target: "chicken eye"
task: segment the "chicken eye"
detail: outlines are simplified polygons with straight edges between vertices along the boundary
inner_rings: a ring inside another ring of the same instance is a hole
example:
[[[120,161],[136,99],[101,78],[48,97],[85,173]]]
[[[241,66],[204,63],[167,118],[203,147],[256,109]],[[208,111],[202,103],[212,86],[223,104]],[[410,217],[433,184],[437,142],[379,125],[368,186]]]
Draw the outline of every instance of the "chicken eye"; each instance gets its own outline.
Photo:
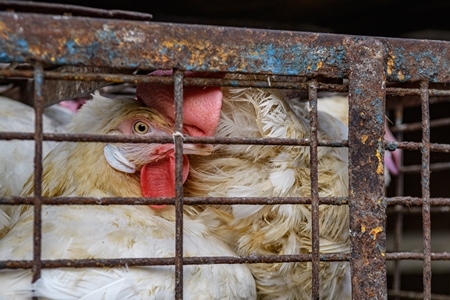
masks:
[[[134,123],[133,128],[134,132],[138,134],[145,134],[149,131],[149,127],[146,123],[141,121],[138,121]]]

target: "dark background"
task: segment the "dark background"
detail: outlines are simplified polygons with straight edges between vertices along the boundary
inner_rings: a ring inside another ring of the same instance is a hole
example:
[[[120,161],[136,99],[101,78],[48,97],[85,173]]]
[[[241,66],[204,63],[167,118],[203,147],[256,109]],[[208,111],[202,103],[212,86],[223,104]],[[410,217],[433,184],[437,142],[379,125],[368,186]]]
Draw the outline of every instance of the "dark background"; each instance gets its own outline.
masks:
[[[374,1],[358,0],[298,0],[294,1],[280,0],[239,0],[217,1],[206,0],[186,1],[152,0],[104,1],[71,0],[49,0],[36,2],[65,3],[107,9],[119,9],[150,13],[156,21],[231,26],[304,31],[391,37],[403,37],[442,39],[450,39],[450,23],[449,19],[450,1],[446,0],[413,1],[407,0],[378,0]]]

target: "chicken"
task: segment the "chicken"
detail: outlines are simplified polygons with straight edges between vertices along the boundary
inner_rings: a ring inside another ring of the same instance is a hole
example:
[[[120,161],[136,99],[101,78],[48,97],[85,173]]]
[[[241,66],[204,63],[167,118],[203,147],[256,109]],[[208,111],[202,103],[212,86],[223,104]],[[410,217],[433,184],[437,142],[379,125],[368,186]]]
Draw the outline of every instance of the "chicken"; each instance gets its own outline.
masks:
[[[287,197],[310,196],[311,189],[309,148],[294,146],[216,145],[211,156],[192,156],[190,173],[185,185],[185,196],[218,197]],[[267,255],[311,253],[311,205],[224,205],[217,208],[222,211],[223,227],[230,244],[239,255]],[[277,91],[252,88],[224,88],[221,110],[215,137],[285,138],[309,138],[309,113],[305,104],[292,108],[281,98]],[[257,283],[258,299],[310,299],[312,286],[312,263],[260,263],[248,265]],[[348,156],[346,148],[318,147],[319,196],[348,196]],[[349,232],[349,211],[347,206],[320,205],[320,253],[346,253],[350,251]],[[349,262],[320,262],[320,299],[350,299]],[[340,121],[326,113],[319,112],[318,139],[323,140],[344,139],[346,127]],[[154,95],[167,93],[170,87],[139,83],[136,95],[150,107],[165,106],[161,101],[154,101]],[[185,105],[189,105],[190,98],[185,98]],[[166,97],[165,101],[169,103],[174,100]],[[185,94],[189,92],[189,87],[185,87]]]
[[[44,206],[42,226],[42,259],[123,258],[168,257],[175,255],[175,218],[173,206],[151,207],[144,205],[92,205]],[[48,197],[56,196],[133,197],[173,197],[175,192],[174,171],[174,144],[83,143],[61,142],[43,161],[43,172],[42,195]],[[4,269],[0,271],[0,298],[17,299],[28,298],[34,289],[33,295],[47,299],[169,299],[174,298],[174,266],[144,266],[140,267],[60,269],[43,269],[39,280],[31,286],[31,270],[12,270]],[[172,127],[159,113],[132,99],[110,99],[96,95],[84,105],[67,127],[68,133],[83,133],[116,135],[151,136],[172,135]],[[256,298],[255,281],[246,265],[190,265],[183,268],[184,299],[252,299]],[[225,242],[214,234],[214,227],[220,224],[212,210],[206,210],[194,215],[186,215],[183,219],[184,233],[183,246],[184,256],[229,256],[235,254]],[[32,259],[33,207],[24,206],[18,219],[0,243],[0,260],[12,259],[17,260]],[[183,177],[187,178],[189,163],[188,154],[209,155],[212,145],[183,144]],[[22,195],[33,195],[33,175],[25,185]]]
[[[0,140],[0,146],[2,150],[0,158],[0,195],[4,196],[15,195],[19,195],[27,178],[33,169],[34,141],[8,141]],[[35,113],[33,108],[23,103],[0,96],[0,132],[34,132],[35,124]],[[43,128],[44,132],[64,132],[64,127],[74,115],[64,108],[60,108],[56,106],[52,106],[44,110],[43,121]],[[43,155],[45,155],[58,144],[54,142],[44,142],[43,147]],[[54,119],[57,114],[61,119]]]
[[[20,195],[23,186],[33,169],[33,163],[35,147],[34,141],[24,140],[25,141],[12,140],[10,141],[0,140],[0,196]],[[34,132],[35,126],[35,113],[33,108],[23,103],[0,96],[0,132]],[[58,105],[53,105],[44,109],[43,122],[43,128],[44,132],[56,133],[65,131],[64,126],[73,118],[73,113],[65,108]],[[17,206],[0,205],[0,236],[10,229],[12,216],[16,213]],[[58,144],[56,142],[44,141],[42,151],[44,156]]]
[[[330,96],[320,98],[318,102],[318,110],[329,113],[343,122],[348,127],[348,101],[347,97],[343,96]],[[397,149],[394,151],[385,151],[385,187],[388,187],[391,181],[391,174],[395,176],[398,175],[400,167],[400,162],[401,150]],[[385,131],[385,139],[389,141],[397,141],[393,135],[386,124]],[[346,134],[345,139],[348,138]]]

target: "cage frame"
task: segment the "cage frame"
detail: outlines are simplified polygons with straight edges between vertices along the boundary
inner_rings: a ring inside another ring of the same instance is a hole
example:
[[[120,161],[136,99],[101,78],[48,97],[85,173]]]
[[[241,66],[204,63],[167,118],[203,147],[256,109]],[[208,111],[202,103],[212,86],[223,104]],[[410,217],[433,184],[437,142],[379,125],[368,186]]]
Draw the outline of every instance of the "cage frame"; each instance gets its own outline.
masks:
[[[233,263],[311,261],[313,265],[313,286],[312,299],[319,299],[318,261],[349,261],[351,266],[353,299],[387,299],[386,260],[413,259],[423,260],[423,299],[431,299],[431,260],[450,260],[450,252],[436,253],[431,252],[430,206],[439,205],[450,206],[450,198],[431,198],[429,192],[430,167],[429,156],[432,151],[450,153],[450,145],[430,143],[429,96],[449,96],[450,92],[430,89],[428,83],[450,83],[450,42],[403,39],[224,27],[48,15],[8,12],[0,12],[0,62],[32,63],[35,71],[0,69],[0,77],[21,77],[34,79],[34,105],[36,112],[36,129],[34,134],[1,132],[0,140],[29,139],[36,141],[35,160],[35,197],[0,197],[0,204],[33,204],[35,211],[34,258],[30,261],[1,261],[0,268],[32,268],[36,281],[42,268],[67,267],[103,267],[164,264],[176,265],[176,299],[182,299],[182,265],[209,263]],[[175,85],[176,131],[182,131],[183,85],[208,85],[274,87],[308,90],[311,107],[311,140],[276,140],[178,137],[166,139],[138,139],[84,135],[50,134],[42,131],[42,112],[45,105],[56,103],[59,99],[46,100],[48,80],[58,81],[69,80],[108,82],[156,82]],[[312,204],[312,215],[317,217],[319,204],[349,205],[351,216],[350,229],[351,253],[338,255],[320,254],[318,242],[318,224],[313,222],[313,246],[311,255],[293,255],[278,257],[187,258],[182,256],[182,227],[183,205],[206,203],[245,203],[275,203]],[[40,183],[42,175],[42,144],[44,140],[69,141],[174,142],[176,146],[177,176],[176,198],[170,199],[139,199],[74,197],[69,201],[64,197],[46,198],[41,196]],[[40,257],[41,242],[40,237],[42,204],[65,204],[69,203],[97,205],[118,204],[171,204],[177,206],[176,256],[172,258],[67,260],[42,261]],[[181,151],[182,143],[291,144],[311,147],[311,164],[312,196],[286,199],[243,199],[200,199],[183,197],[181,183]],[[383,157],[385,149],[392,150],[397,148],[422,151],[422,197],[384,197]],[[388,142],[383,139],[386,94],[393,95],[419,94],[422,101],[422,142]],[[424,232],[423,253],[411,252],[386,253],[386,209],[387,205],[404,205],[421,206]],[[349,92],[349,134],[348,141],[317,141],[317,91],[330,89]],[[317,146],[349,147],[349,196],[324,198],[317,196]],[[307,82],[278,82],[223,80],[211,78],[184,78],[185,72],[222,72],[307,77]],[[144,69],[175,70],[173,77],[163,78],[124,74],[111,74],[110,68],[123,70]],[[79,65],[105,69],[106,73],[65,73],[43,70],[46,65]],[[386,82],[408,82],[420,82],[420,89],[410,89],[386,87]],[[349,81],[347,85],[332,84],[319,81],[323,77]]]

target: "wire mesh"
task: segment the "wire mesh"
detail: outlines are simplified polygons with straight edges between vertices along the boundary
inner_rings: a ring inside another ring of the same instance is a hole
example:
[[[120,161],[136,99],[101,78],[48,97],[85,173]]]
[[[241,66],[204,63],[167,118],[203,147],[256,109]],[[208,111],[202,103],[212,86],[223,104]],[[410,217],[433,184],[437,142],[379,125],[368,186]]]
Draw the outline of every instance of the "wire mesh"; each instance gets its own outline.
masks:
[[[185,265],[202,264],[226,264],[298,262],[312,262],[312,299],[320,299],[320,262],[351,262],[353,299],[387,299],[387,286],[386,261],[394,261],[393,281],[389,296],[398,299],[450,299],[445,296],[432,293],[432,261],[450,261],[450,251],[433,252],[431,241],[431,217],[435,208],[450,206],[448,195],[433,198],[430,192],[431,171],[449,171],[449,162],[430,163],[431,153],[450,153],[450,142],[432,143],[430,129],[449,126],[449,118],[431,120],[429,106],[450,97],[450,91],[429,82],[445,83],[449,81],[447,71],[442,67],[450,58],[443,54],[434,61],[418,63],[416,57],[422,55],[427,48],[450,49],[448,43],[440,42],[426,44],[419,41],[361,38],[352,39],[345,36],[317,34],[313,44],[309,34],[275,33],[268,31],[244,31],[179,25],[149,24],[113,20],[108,26],[120,38],[129,27],[138,32],[155,32],[158,36],[139,57],[131,53],[140,45],[126,47],[111,60],[111,53],[103,50],[117,42],[109,40],[100,41],[102,50],[93,61],[89,53],[81,51],[69,57],[70,49],[53,50],[51,45],[39,43],[40,32],[36,33],[37,37],[26,37],[28,45],[38,44],[39,52],[21,47],[16,36],[0,41],[1,59],[5,63],[39,61],[31,64],[33,69],[2,69],[0,75],[1,80],[34,79],[34,106],[36,114],[35,133],[0,132],[0,140],[24,139],[35,141],[34,182],[34,197],[0,196],[0,204],[30,204],[34,206],[33,260],[27,261],[0,261],[0,269],[32,268],[34,282],[39,278],[42,269],[66,267],[76,268],[161,265],[175,265],[175,299],[183,299],[183,269]],[[76,82],[135,83],[152,83],[174,85],[175,117],[175,132],[183,132],[183,86],[212,86],[269,88],[305,93],[310,106],[310,138],[298,139],[240,137],[236,138],[175,136],[171,137],[141,138],[79,134],[43,133],[42,123],[45,83],[51,80]],[[44,141],[158,143],[175,143],[176,152],[176,194],[175,198],[43,197],[41,189],[42,173],[42,145]],[[169,204],[176,206],[175,256],[166,258],[50,260],[41,260],[41,223],[42,205],[58,205],[62,204],[115,205]],[[182,163],[182,143],[262,145],[284,145],[310,147],[310,165],[311,197],[223,197],[207,198],[183,196]],[[183,257],[183,207],[201,204],[205,205],[228,204],[268,205],[281,204],[296,204],[311,205],[312,231],[311,253],[290,255],[214,257]],[[349,149],[350,193],[348,197],[320,197],[318,185],[318,147],[345,147]],[[324,254],[320,252],[319,205],[349,205],[351,212],[351,253]],[[319,140],[317,136],[317,107],[320,102],[319,91],[348,94],[349,108],[349,140]],[[419,165],[402,166],[400,173],[395,179],[395,196],[385,196],[383,171],[379,171],[385,149],[392,150],[398,149],[405,151],[419,151],[421,160]],[[97,67],[123,67],[122,57],[127,57],[127,68],[137,67],[143,74],[149,69],[174,69],[173,76],[153,76],[122,74],[74,72],[64,73],[44,68],[42,64],[91,64]],[[421,207],[423,251],[402,251],[405,216],[415,207]],[[401,261],[422,261],[422,293],[407,292],[403,290]],[[276,80],[199,78],[184,76],[186,70],[275,74]],[[399,105],[395,107],[395,124],[392,128],[399,142],[385,141],[383,137],[385,104],[385,96],[398,98],[419,97],[418,101],[399,100]],[[8,32],[14,32],[27,24],[54,22],[51,17],[1,13],[0,17],[6,21],[19,19],[9,24]],[[73,37],[85,32],[84,25],[102,31],[104,23],[88,19],[85,23],[68,17],[62,31]],[[386,212],[392,208],[395,212],[394,248],[386,252]],[[406,175],[420,172],[421,195],[411,196],[405,195]],[[421,122],[404,123],[404,107],[418,105],[421,109]],[[217,49],[199,55],[197,45],[203,43],[205,37],[213,37]],[[169,48],[167,41],[191,41],[192,50],[177,54],[178,46],[173,42]],[[213,65],[208,58],[218,55],[237,64]],[[422,129],[421,141],[404,141],[405,134]],[[410,87],[404,84],[386,87],[386,82],[420,82],[419,86]],[[233,46],[231,41],[220,49],[223,39],[238,35],[240,40]],[[247,55],[253,46],[260,54],[257,60]],[[260,51],[269,44],[279,50],[274,52]],[[286,45],[276,44],[282,34],[286,34]],[[79,49],[88,49],[89,42],[80,41]],[[272,64],[274,55],[282,67]],[[148,53],[162,53],[163,49],[167,56],[157,56]],[[65,26],[74,28],[71,34]],[[256,41],[264,42],[255,46]]]

